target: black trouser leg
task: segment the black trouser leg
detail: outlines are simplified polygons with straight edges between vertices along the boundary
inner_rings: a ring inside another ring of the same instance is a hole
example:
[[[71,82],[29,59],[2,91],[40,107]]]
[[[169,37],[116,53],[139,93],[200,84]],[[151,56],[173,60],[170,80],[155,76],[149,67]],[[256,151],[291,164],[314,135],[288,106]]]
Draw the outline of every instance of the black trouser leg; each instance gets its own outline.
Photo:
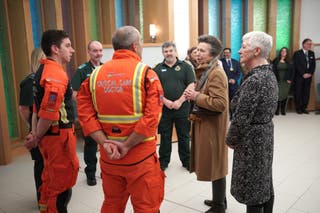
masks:
[[[305,111],[308,105],[310,95],[310,91],[312,78],[307,78],[309,79],[304,79],[302,90],[302,103],[303,111]]]
[[[72,193],[72,189],[71,188],[63,192],[58,195],[56,203],[57,209],[59,213],[67,213],[67,206],[71,198]]]
[[[84,160],[86,164],[85,172],[87,177],[90,178],[94,178],[95,176],[97,160],[96,154],[97,150],[97,143],[90,137],[85,137],[84,152]]]
[[[34,177],[36,189],[37,195],[37,199],[39,202],[40,198],[40,193],[39,189],[42,183],[41,177],[44,165],[43,163],[43,159],[40,151],[38,147],[35,147],[37,148],[33,148],[30,152],[31,152],[32,159],[34,160]]]
[[[43,160],[35,160],[34,163],[34,176],[35,182],[37,193],[37,199],[39,202],[40,198],[40,193],[39,189],[42,183],[41,177],[43,168]]]
[[[275,115],[279,115],[280,103],[280,102],[279,100],[277,104],[277,108],[275,114]]]
[[[190,153],[190,122],[188,119],[188,117],[182,117],[180,118],[175,118],[174,121],[176,129],[178,140],[178,152],[180,160],[182,163],[182,165],[188,169],[189,169]]]
[[[167,167],[170,161],[172,148],[172,138],[173,122],[172,117],[169,113],[169,115],[162,115],[159,125],[158,130],[159,128],[159,133],[161,136],[161,140],[159,150],[159,159],[161,167]]]
[[[299,76],[297,76],[295,80],[295,82],[294,87],[295,85],[294,92],[295,103],[296,111],[298,112],[302,112],[303,110],[303,105],[302,100],[303,96],[302,92],[303,86],[303,78]]]
[[[285,99],[280,102],[281,113],[282,115],[286,115],[286,111],[287,99]]]
[[[225,207],[226,189],[226,179],[225,177],[223,178],[212,182],[212,207],[205,213],[225,213]]]

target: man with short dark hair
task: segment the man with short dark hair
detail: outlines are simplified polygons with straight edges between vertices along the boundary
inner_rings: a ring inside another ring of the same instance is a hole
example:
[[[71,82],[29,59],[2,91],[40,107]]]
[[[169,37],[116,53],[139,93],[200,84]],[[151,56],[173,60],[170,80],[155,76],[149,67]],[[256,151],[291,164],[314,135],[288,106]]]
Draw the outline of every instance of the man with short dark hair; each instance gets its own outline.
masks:
[[[162,53],[165,59],[154,68],[161,82],[164,92],[164,107],[163,107],[161,120],[159,125],[158,132],[161,136],[159,152],[161,169],[165,170],[168,166],[171,157],[173,124],[175,124],[178,140],[178,149],[179,157],[183,167],[189,170],[190,151],[190,123],[188,119],[190,108],[190,104],[185,98],[183,94],[184,90],[190,85],[194,85],[195,77],[193,69],[187,62],[179,60],[177,57],[176,47],[174,43],[169,41],[162,44]]]
[[[67,212],[67,205],[71,198],[71,189],[75,184],[77,179],[79,164],[76,152],[76,139],[73,124],[74,119],[72,101],[72,90],[70,82],[66,73],[63,68],[63,65],[69,62],[74,52],[68,34],[61,30],[48,30],[43,33],[41,43],[41,47],[47,58],[43,59],[34,79],[34,98],[32,132],[26,138],[25,147],[30,148],[40,145],[39,146],[44,162],[44,167],[42,175],[42,184],[40,188],[41,195],[39,203],[40,212]]]
[[[82,82],[91,75],[92,71],[98,66],[102,65],[101,60],[103,53],[103,49],[102,44],[98,41],[90,41],[88,45],[88,54],[90,58],[89,61],[79,66],[73,77],[72,81],[73,95],[73,99],[76,103],[76,96]],[[87,165],[85,169],[85,173],[87,177],[87,184],[90,186],[96,185],[96,178],[95,176],[97,160],[96,154],[97,150],[97,145],[95,141],[89,136],[84,138],[85,141],[84,146],[84,160],[86,165]]]
[[[310,89],[312,80],[312,76],[315,70],[316,65],[314,52],[311,50],[312,44],[312,39],[307,38],[302,41],[302,49],[295,52],[293,56],[293,60],[295,72],[294,83],[295,89],[294,91],[296,112],[299,114],[308,114],[310,113],[306,110],[308,105],[310,94]]]

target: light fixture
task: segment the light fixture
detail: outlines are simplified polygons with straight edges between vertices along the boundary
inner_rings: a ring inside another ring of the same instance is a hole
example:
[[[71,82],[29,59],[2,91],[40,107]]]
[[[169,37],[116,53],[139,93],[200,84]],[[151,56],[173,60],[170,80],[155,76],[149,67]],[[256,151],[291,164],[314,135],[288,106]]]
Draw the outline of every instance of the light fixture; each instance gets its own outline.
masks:
[[[150,24],[149,27],[149,33],[151,38],[151,42],[153,42],[154,43],[156,39],[156,25],[154,24]]]

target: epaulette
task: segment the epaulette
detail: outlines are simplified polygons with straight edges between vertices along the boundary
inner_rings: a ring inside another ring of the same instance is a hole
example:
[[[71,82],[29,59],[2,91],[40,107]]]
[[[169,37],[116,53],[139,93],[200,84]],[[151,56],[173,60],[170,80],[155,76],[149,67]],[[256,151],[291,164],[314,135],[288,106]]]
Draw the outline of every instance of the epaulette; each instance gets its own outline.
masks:
[[[163,63],[161,62],[157,64],[152,68],[155,68]]]
[[[77,68],[80,69],[81,69],[85,67],[86,65],[86,63],[82,64]]]

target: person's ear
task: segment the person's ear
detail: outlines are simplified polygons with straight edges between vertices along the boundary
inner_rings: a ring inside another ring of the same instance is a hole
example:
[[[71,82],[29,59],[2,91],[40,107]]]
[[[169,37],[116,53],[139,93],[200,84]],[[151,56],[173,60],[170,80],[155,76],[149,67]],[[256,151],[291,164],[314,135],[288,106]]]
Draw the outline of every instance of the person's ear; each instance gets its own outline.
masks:
[[[256,56],[260,55],[261,51],[261,48],[257,47],[256,49],[255,47],[254,54],[255,58]]]
[[[52,46],[51,44],[51,53],[53,53],[57,54],[59,50],[60,49],[56,46],[58,45],[53,44]]]

